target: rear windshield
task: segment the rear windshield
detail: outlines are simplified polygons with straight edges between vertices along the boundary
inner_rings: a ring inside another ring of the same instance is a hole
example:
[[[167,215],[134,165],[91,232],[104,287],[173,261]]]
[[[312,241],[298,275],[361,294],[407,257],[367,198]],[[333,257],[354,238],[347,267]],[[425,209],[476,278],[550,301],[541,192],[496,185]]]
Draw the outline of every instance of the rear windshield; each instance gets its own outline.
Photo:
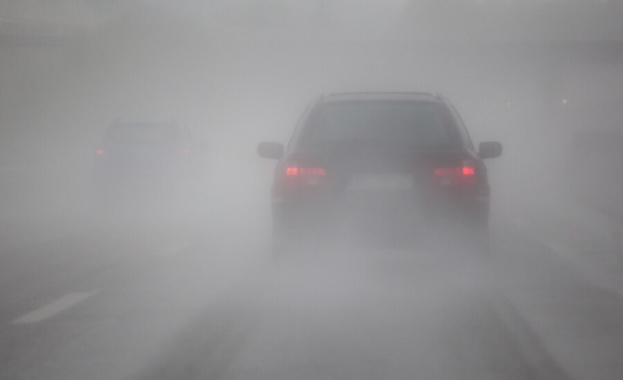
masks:
[[[401,101],[374,102],[366,101],[340,102],[323,104],[317,107],[311,115],[310,123],[301,143],[307,147],[337,143],[382,143],[417,148],[432,148],[447,147],[451,145],[452,137],[449,131],[447,111],[442,104],[427,102]]]
[[[168,123],[124,123],[114,125],[109,129],[108,136],[109,141],[117,143],[132,144],[163,144],[172,143],[178,141],[181,134],[180,130],[176,125]]]

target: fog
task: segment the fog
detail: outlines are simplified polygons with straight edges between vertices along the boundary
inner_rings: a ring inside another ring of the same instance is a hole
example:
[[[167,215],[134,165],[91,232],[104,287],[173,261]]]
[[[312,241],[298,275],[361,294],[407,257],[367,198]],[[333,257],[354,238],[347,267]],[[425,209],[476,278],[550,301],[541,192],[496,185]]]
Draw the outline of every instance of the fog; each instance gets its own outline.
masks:
[[[152,0],[73,7],[72,2],[58,2],[76,14],[43,12],[34,1],[29,7],[5,6],[5,19],[23,20],[49,19],[34,37],[16,25],[0,41],[0,252],[11,252],[60,240],[85,239],[91,259],[105,262],[109,242],[127,243],[162,253],[181,245],[200,255],[197,266],[174,265],[175,275],[153,273],[140,280],[159,282],[164,297],[176,300],[170,323],[147,322],[143,337],[130,344],[137,357],[121,359],[117,377],[150,377],[165,358],[185,355],[175,348],[194,349],[183,345],[195,329],[218,334],[254,332],[242,345],[223,378],[384,378],[410,378],[411,370],[424,362],[438,363],[469,345],[470,318],[488,320],[479,297],[503,288],[512,294],[526,277],[508,267],[520,262],[508,252],[530,251],[533,244],[510,239],[504,225],[538,239],[564,238],[576,249],[612,250],[621,246],[622,122],[623,81],[622,6],[616,1],[452,1],[442,4],[432,1],[318,1],[315,6],[302,1],[173,2]],[[460,242],[410,250],[360,242],[331,248],[302,247],[301,251],[277,260],[271,254],[270,195],[276,161],[259,158],[256,146],[265,140],[286,144],[301,114],[319,95],[347,91],[423,91],[442,94],[457,107],[475,143],[500,140],[505,150],[501,157],[486,161],[492,190],[492,260],[464,254]],[[96,153],[114,120],[173,120],[188,127],[198,148],[193,151],[194,164],[190,180],[116,193],[110,203],[100,203],[95,175]],[[422,378],[479,378],[477,372],[425,364]],[[307,341],[312,357],[335,371],[297,372],[309,353],[287,339]],[[218,297],[230,314],[211,324],[203,318],[206,300]],[[286,357],[253,348],[287,343],[292,345]],[[540,260],[517,265],[527,272],[538,273]],[[449,350],[438,341],[458,336],[463,340]],[[391,363],[372,364],[385,351],[394,353]],[[135,308],[149,308],[154,301],[137,298]],[[262,328],[247,320],[252,313],[262,316]],[[573,355],[567,354],[557,363],[563,367]],[[322,352],[335,333],[337,343]],[[526,295],[523,306],[538,301]],[[237,328],[222,321],[242,321]],[[591,271],[596,282],[605,278]],[[408,362],[415,351],[418,363]]]
[[[533,176],[518,182],[538,181],[540,172],[548,178],[566,168],[562,162],[579,130],[616,129],[621,116],[616,104],[620,99],[620,65],[608,45],[600,49],[581,46],[556,47],[552,41],[489,43],[477,39],[421,41],[394,31],[376,31],[354,22],[352,27],[264,28],[212,28],[182,16],[128,13],[79,36],[73,36],[62,43],[27,46],[7,46],[2,78],[6,88],[2,104],[3,164],[11,176],[11,168],[26,168],[46,173],[23,181],[54,181],[65,175],[62,188],[45,195],[33,194],[30,206],[8,201],[14,207],[36,208],[42,213],[75,208],[76,201],[88,202],[86,191],[94,148],[110,123],[118,118],[179,119],[189,126],[196,139],[209,145],[204,157],[210,167],[201,178],[209,182],[234,181],[226,192],[248,199],[258,194],[258,203],[269,187],[272,162],[260,161],[254,154],[258,141],[286,142],[303,109],[318,95],[341,91],[412,90],[442,93],[454,103],[465,120],[475,142],[497,140],[504,142],[505,156],[490,163],[492,171],[504,165],[520,166],[493,173],[492,180],[507,183],[505,176]],[[23,184],[9,180],[23,198],[34,183]],[[233,175],[238,167],[246,167],[245,175]],[[224,176],[215,181],[210,175]]]

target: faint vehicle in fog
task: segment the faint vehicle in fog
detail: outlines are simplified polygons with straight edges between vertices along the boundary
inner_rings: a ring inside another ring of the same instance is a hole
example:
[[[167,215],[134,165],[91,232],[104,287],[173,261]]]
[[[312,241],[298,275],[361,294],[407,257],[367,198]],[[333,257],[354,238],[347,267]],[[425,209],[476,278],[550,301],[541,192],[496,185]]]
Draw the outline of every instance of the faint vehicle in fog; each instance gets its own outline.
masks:
[[[163,194],[169,191],[183,189],[191,185],[196,163],[195,151],[196,147],[188,128],[174,121],[116,121],[109,127],[95,151],[95,193],[99,200],[107,201],[129,195],[145,196],[155,194]]]
[[[341,93],[322,97],[307,109],[295,130],[287,147],[275,142],[262,142],[258,148],[259,156],[278,160],[272,189],[273,247],[278,252],[352,233],[358,237],[383,236],[389,242],[416,237],[417,242],[434,231],[444,239],[458,237],[462,246],[482,250],[487,248],[490,188],[483,159],[500,156],[502,149],[500,142],[482,142],[477,152],[461,119],[454,107],[440,95],[424,93]],[[458,227],[458,236],[451,227]]]

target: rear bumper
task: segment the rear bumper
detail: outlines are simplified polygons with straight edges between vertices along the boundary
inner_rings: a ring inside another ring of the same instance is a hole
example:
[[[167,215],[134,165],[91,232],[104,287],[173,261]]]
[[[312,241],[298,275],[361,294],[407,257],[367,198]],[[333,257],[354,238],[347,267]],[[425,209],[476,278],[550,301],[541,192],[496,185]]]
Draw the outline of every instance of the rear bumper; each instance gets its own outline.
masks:
[[[360,194],[329,198],[274,198],[272,203],[273,221],[277,228],[300,232],[317,233],[328,235],[340,234],[345,230],[369,231],[388,230],[398,231],[404,234],[417,233],[454,226],[473,226],[485,229],[488,225],[489,197],[451,197],[446,194],[432,194],[428,196],[415,197],[411,194],[396,192],[392,194]]]

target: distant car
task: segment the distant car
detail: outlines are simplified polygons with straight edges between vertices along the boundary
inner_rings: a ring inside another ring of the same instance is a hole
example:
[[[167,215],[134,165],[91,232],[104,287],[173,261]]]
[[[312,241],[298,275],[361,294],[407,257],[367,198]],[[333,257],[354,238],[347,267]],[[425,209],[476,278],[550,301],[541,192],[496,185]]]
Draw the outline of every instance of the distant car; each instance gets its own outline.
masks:
[[[464,231],[465,247],[487,248],[490,187],[483,159],[500,156],[502,149],[500,142],[482,142],[477,152],[465,127],[455,108],[440,95],[421,93],[342,93],[321,97],[307,109],[295,130],[287,147],[275,142],[262,142],[258,148],[259,156],[278,160],[272,188],[273,244],[275,251],[283,252],[304,244],[333,237],[354,229],[364,239],[380,231],[389,232],[389,238],[422,237],[433,231],[443,235],[442,228],[459,225]],[[453,238],[452,232],[448,232],[447,238]]]
[[[164,121],[120,121],[114,123],[109,127],[95,151],[95,177],[96,191],[98,195],[107,198],[123,193],[134,191],[141,195],[181,185],[185,186],[192,176],[195,163],[195,147],[189,131],[186,127],[174,122]]]

